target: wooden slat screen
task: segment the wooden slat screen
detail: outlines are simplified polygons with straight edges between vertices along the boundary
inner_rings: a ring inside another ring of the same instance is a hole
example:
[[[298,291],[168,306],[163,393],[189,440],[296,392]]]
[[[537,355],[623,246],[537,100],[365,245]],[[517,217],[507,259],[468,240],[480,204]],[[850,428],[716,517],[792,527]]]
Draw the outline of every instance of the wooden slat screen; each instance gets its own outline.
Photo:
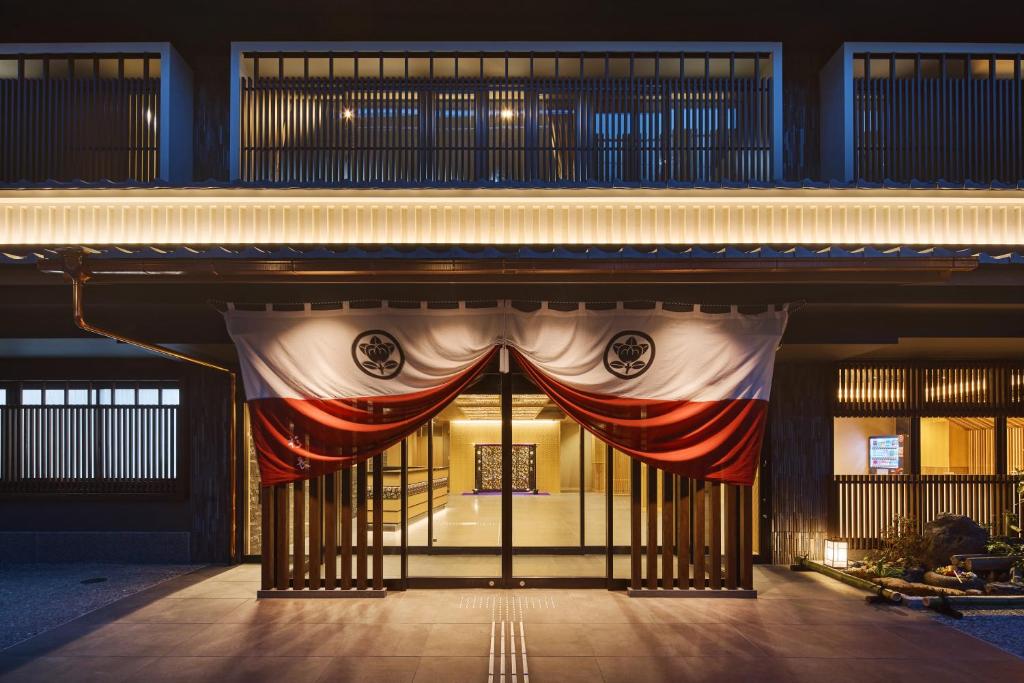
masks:
[[[1008,401],[1010,406],[1016,408],[1018,414],[1024,414],[1024,368],[1010,368],[1008,376]]]
[[[837,373],[836,404],[837,414],[871,416],[883,414],[900,414],[911,409],[915,401],[914,368],[895,365],[879,364],[877,365],[856,365],[839,367]]]
[[[1024,405],[1021,401],[1024,394],[1024,372],[1019,366],[996,362],[910,363],[885,362],[881,363],[854,363],[839,365],[836,370],[833,404],[835,417],[916,416],[991,416],[1024,413]]]
[[[921,371],[923,410],[945,414],[943,409],[950,405],[959,406],[974,406],[986,408],[996,405],[994,368],[973,366],[954,366],[950,367],[923,367]]]
[[[509,185],[663,185],[675,182],[768,181],[772,176],[772,78],[769,54],[581,55],[393,55],[372,53],[276,55],[246,53],[240,84],[240,171],[243,181],[279,183],[382,186]]]
[[[837,537],[848,541],[852,549],[876,548],[881,534],[896,515],[914,518],[920,528],[943,512],[966,515],[996,534],[1007,533],[1005,512],[1019,510],[1014,492],[1020,477],[999,474],[995,475],[844,475],[835,477],[836,527]]]
[[[716,590],[753,589],[753,548],[752,488],[693,480],[661,472],[636,460],[631,460],[631,553],[630,588]],[[645,497],[647,502],[646,536],[642,531],[642,501]]]
[[[1014,183],[1024,175],[1024,83],[1021,72],[1022,54],[989,55],[979,54],[866,54],[854,56],[854,178],[876,181],[891,180],[1004,181]]]
[[[0,182],[98,180],[150,182],[157,178],[159,166],[160,62],[158,55],[145,54],[0,55]]]
[[[630,586],[634,588],[667,589],[728,590],[753,588],[753,525],[751,488],[688,479],[661,473],[631,458],[631,557]],[[264,487],[262,494],[262,561],[261,582],[262,590],[379,590],[384,587],[382,499],[382,466],[373,465],[375,503],[372,515],[368,514],[368,472],[365,462],[355,468],[301,482]],[[648,534],[644,539],[641,507],[647,498]],[[641,490],[641,473],[648,472],[646,491]]]
[[[0,404],[0,494],[26,495],[81,494],[169,495],[181,493],[184,481],[180,476],[179,430],[180,394],[177,383],[83,382],[18,382],[2,392]]]
[[[1007,419],[1007,474],[1014,474],[1018,472],[1024,473],[1024,418],[1016,418],[1012,417]]]
[[[769,555],[774,564],[790,564],[800,555],[821,556],[831,523],[831,489],[833,478],[833,407],[829,401],[834,396],[835,368],[831,364],[779,363],[775,369],[761,465],[760,488],[771,494],[770,501],[761,496],[762,508],[768,520],[760,549],[762,557]]]
[[[368,491],[375,490],[370,485],[366,462],[356,467],[305,481],[264,487],[262,497],[262,554],[261,589],[266,590],[317,590],[384,589],[382,504],[378,500],[370,522]],[[377,491],[384,492],[380,482],[382,457],[377,457],[373,472]],[[372,543],[368,543],[368,533],[372,535]]]

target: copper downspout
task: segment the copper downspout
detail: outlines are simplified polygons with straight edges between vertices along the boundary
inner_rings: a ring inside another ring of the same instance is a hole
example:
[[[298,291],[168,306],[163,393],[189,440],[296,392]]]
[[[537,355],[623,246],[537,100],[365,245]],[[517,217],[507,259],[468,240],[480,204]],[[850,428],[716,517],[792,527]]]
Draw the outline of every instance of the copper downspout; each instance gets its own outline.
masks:
[[[176,360],[225,373],[229,376],[230,403],[231,407],[229,441],[230,458],[231,514],[230,556],[233,561],[239,561],[237,537],[237,404],[236,397],[237,375],[235,371],[227,367],[182,353],[162,346],[135,339],[91,324],[84,318],[84,287],[88,276],[83,271],[81,259],[79,257],[77,267],[65,271],[72,283],[74,321],[78,327],[84,331],[98,335]]]

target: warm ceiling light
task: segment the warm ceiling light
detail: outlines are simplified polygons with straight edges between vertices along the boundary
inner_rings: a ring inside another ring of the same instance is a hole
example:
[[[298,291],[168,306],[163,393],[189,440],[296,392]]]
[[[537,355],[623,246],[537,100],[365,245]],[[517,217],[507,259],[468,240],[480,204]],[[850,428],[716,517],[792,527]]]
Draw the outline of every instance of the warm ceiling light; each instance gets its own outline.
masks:
[[[349,108],[345,108],[342,113],[343,118],[346,120],[351,120],[354,115],[353,111]]]
[[[500,112],[500,116],[502,120],[508,121],[512,120],[514,116],[514,112],[508,108],[503,108]]]

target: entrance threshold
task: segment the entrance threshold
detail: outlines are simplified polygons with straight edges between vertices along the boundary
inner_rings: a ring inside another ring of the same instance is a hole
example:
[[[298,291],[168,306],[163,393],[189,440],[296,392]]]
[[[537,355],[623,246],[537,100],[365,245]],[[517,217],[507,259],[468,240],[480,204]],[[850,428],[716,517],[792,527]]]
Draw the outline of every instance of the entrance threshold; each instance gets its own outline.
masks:
[[[744,589],[725,589],[703,590],[691,588],[687,589],[680,589],[676,588],[666,589],[657,588],[653,589],[643,588],[638,589],[628,588],[627,593],[630,598],[732,598],[753,599],[757,598],[757,591]]]
[[[257,599],[298,598],[339,598],[344,599],[348,598],[359,599],[385,598],[388,591],[386,587],[382,589],[369,588],[365,589],[352,588],[348,589],[295,590],[291,589],[262,589],[257,591]]]

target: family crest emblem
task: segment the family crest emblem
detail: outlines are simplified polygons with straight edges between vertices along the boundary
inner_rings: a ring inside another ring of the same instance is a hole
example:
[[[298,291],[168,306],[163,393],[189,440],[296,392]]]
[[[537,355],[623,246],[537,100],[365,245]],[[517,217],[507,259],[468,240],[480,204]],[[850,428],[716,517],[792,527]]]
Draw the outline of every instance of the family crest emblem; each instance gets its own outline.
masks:
[[[357,367],[366,374],[377,379],[391,379],[398,375],[404,365],[405,359],[404,352],[395,338],[387,332],[382,330],[369,330],[358,335],[355,339],[352,346],[352,357]]]
[[[628,380],[638,377],[648,370],[653,362],[655,354],[655,345],[653,340],[650,336],[643,332],[632,330],[626,330],[613,335],[605,348],[604,357],[604,366],[609,373],[619,378]]]

